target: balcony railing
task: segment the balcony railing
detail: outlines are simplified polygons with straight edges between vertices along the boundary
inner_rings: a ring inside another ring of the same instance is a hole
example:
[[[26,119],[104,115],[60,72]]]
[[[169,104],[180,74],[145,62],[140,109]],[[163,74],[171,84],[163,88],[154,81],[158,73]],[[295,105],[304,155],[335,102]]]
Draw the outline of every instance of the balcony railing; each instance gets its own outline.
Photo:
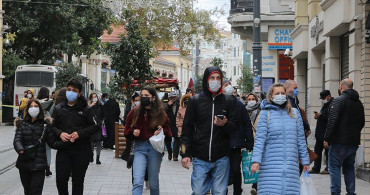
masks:
[[[249,12],[253,12],[253,0],[231,0],[231,8],[229,13],[232,14],[236,13]]]

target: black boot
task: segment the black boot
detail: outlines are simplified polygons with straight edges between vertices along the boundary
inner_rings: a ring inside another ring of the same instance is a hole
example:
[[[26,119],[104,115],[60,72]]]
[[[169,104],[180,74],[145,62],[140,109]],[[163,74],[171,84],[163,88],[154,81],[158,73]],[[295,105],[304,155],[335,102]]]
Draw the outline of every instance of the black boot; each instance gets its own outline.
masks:
[[[96,164],[101,164],[100,159],[100,155],[97,155],[96,160]]]
[[[50,166],[49,164],[46,170],[45,175],[48,176],[52,175],[52,172],[50,170]]]

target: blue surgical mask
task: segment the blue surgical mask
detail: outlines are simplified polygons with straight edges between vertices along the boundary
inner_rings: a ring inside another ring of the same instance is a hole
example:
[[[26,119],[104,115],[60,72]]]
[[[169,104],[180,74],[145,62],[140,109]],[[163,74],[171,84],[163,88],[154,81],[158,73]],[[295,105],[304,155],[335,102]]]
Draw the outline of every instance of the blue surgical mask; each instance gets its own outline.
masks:
[[[75,102],[77,100],[78,94],[75,92],[71,91],[67,91],[66,93],[66,97],[69,103],[70,102]]]
[[[233,91],[234,91],[233,87],[230,85],[229,85],[225,88],[224,89],[225,94],[229,95],[233,95]]]
[[[293,97],[297,97],[299,92],[298,89],[299,88],[294,89],[293,96]]]
[[[104,103],[105,103],[110,99],[104,99]]]
[[[273,96],[273,102],[276,104],[280,105],[284,104],[287,100],[286,95],[278,94],[280,95],[277,95]]]

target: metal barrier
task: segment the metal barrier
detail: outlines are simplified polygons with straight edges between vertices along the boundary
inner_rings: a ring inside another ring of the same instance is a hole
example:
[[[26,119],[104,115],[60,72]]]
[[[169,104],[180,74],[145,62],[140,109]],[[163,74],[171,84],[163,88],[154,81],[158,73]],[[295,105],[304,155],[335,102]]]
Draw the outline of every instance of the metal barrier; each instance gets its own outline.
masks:
[[[115,158],[119,158],[122,154],[126,147],[126,138],[124,136],[124,125],[117,122],[115,124]]]

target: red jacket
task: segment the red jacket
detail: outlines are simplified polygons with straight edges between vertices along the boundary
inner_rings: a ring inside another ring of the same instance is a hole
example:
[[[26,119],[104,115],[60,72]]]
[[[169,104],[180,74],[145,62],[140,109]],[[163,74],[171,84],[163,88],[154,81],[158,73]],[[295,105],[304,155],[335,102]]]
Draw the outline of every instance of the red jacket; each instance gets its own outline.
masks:
[[[135,138],[135,140],[145,141],[147,140],[154,135],[154,131],[158,130],[156,129],[150,129],[149,125],[150,123],[151,118],[152,118],[150,113],[148,111],[147,116],[144,116],[145,111],[141,113],[136,123],[137,124],[132,127],[131,128],[132,120],[132,114],[134,109],[129,112],[129,113],[126,120],[125,129],[124,131],[125,137],[133,137]],[[169,120],[167,116],[166,115],[166,120],[165,124],[162,125],[163,131],[164,129],[164,134],[171,137],[172,135],[171,130],[169,124]],[[136,128],[140,130],[140,134],[137,138],[133,136],[133,132]]]

